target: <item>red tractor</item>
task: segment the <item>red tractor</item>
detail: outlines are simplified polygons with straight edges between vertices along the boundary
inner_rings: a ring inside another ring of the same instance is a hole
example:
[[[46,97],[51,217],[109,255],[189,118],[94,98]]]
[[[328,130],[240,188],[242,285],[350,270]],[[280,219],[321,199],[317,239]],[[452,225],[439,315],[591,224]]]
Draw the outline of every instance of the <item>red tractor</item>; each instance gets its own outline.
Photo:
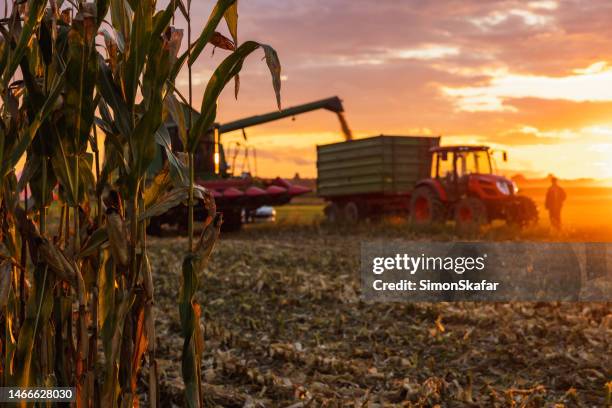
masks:
[[[529,198],[518,194],[518,186],[507,178],[495,174],[491,149],[486,146],[445,146],[431,148],[431,177],[418,181],[410,199],[410,219],[414,224],[423,225],[454,219],[458,227],[477,227],[496,219],[503,219],[509,224],[522,227],[537,223],[538,213],[535,203]],[[506,161],[507,155],[503,152],[503,160]]]
[[[511,180],[494,174],[492,150],[485,146],[440,146],[440,137],[418,136],[397,136],[382,135],[317,146],[317,193],[329,203],[325,210],[329,222],[355,223],[367,218],[375,219],[388,214],[408,215],[413,224],[422,225],[441,223],[454,219],[459,227],[476,227],[495,219],[502,219],[513,225],[526,226],[536,222],[538,217],[536,206],[531,199],[517,194],[518,188]],[[502,159],[507,160],[505,151]]]

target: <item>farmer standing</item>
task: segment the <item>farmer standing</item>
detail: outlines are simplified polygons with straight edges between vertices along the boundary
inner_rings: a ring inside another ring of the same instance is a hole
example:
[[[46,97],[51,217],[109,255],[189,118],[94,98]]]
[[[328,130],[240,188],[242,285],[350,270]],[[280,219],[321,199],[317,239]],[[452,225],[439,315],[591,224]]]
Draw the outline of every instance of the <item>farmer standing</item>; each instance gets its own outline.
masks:
[[[547,191],[546,200],[545,206],[548,211],[551,224],[557,230],[561,229],[561,212],[563,204],[566,198],[566,194],[564,190],[559,186],[557,182],[557,178],[553,176],[551,179],[551,185]]]

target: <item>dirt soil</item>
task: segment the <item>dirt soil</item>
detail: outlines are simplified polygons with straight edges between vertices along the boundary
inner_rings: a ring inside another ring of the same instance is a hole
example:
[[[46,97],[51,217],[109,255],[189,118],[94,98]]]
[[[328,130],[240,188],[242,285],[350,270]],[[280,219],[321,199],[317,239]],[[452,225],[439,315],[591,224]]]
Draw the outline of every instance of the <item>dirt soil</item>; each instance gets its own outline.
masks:
[[[561,406],[609,407],[612,388],[612,303],[526,303],[366,304],[359,299],[359,247],[362,240],[384,232],[368,230],[348,231],[315,227],[283,228],[254,228],[235,235],[227,235],[219,242],[202,282],[200,294],[206,345],[202,368],[206,406],[244,407],[380,407],[384,406],[447,407],[541,407]],[[155,270],[159,368],[162,387],[162,406],[182,406],[182,387],[180,364],[182,344],[177,302],[180,285],[180,266],[186,243],[182,237],[151,238],[150,253]]]

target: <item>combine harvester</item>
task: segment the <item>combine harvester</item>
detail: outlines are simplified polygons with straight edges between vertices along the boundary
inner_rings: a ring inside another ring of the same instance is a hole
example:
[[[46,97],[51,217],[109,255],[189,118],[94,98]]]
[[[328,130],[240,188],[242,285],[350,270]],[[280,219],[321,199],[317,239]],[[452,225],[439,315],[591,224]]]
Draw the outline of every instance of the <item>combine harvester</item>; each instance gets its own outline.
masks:
[[[246,141],[246,128],[322,109],[337,114],[343,134],[348,141],[352,139],[351,133],[343,115],[344,110],[341,101],[337,96],[321,100],[261,115],[254,116],[223,124],[218,124],[202,138],[194,157],[196,170],[195,177],[198,184],[212,191],[218,211],[222,213],[224,218],[223,227],[224,231],[235,231],[240,229],[243,223],[253,220],[257,209],[266,206],[279,206],[290,202],[292,198],[309,192],[309,188],[293,184],[279,177],[271,180],[260,179],[252,176],[249,166],[244,166],[240,175],[235,174],[236,159],[241,149],[244,154],[244,160],[250,162],[250,156],[254,157],[256,166],[256,151],[248,145],[234,144],[230,164],[226,160],[227,154],[221,139],[223,135],[235,131],[241,130]],[[185,206],[179,206],[159,217],[153,218],[148,227],[148,232],[153,235],[159,235],[163,224],[183,228],[187,217],[187,210]],[[179,152],[183,149],[176,125],[170,122],[167,126],[169,132],[173,151]],[[166,159],[160,148],[158,158],[152,165],[152,169],[159,169]],[[198,206],[195,210],[196,219],[202,220],[206,216],[204,207]],[[189,111],[183,106],[186,117]],[[194,120],[198,112],[193,112]]]
[[[413,224],[426,225],[454,220],[459,228],[476,228],[497,218],[522,227],[537,222],[538,215],[535,203],[529,198],[517,194],[518,186],[507,178],[495,174],[493,151],[488,146],[439,146],[441,137],[403,136],[380,136],[317,146],[317,193],[329,203],[325,210],[329,222],[355,223],[367,218],[377,218],[387,214],[407,214]],[[502,152],[503,161],[507,161],[507,154]]]

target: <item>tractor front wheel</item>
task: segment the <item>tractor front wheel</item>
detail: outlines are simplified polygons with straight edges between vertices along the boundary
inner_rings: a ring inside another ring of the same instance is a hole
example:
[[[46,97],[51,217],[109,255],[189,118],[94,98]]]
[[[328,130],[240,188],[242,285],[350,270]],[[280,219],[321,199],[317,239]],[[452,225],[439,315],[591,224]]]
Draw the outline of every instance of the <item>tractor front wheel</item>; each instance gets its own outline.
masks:
[[[477,232],[482,226],[488,222],[487,211],[486,207],[482,201],[473,197],[467,197],[462,199],[455,205],[454,212],[454,217],[457,229],[463,232],[469,232],[467,231]]]
[[[445,221],[445,206],[439,198],[437,194],[428,187],[423,186],[415,189],[411,196],[410,205],[410,220],[412,224],[421,226],[428,225],[435,223],[439,223]]]
[[[508,204],[505,216],[506,216],[506,222],[510,225],[516,226],[523,228],[537,224],[538,218],[538,211],[535,203],[531,198],[524,196],[515,196],[513,200]]]

